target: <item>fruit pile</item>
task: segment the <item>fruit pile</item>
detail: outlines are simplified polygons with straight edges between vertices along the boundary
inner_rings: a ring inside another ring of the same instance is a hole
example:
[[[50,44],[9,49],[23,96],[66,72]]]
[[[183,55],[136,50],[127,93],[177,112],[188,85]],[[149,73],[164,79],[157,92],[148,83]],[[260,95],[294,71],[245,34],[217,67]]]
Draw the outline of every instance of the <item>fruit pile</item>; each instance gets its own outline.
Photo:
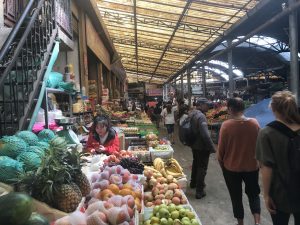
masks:
[[[153,166],[155,170],[159,171],[164,177],[168,177],[166,176],[171,175],[175,178],[179,178],[184,176],[183,170],[182,168],[177,161],[173,158],[169,159],[165,162],[160,158],[156,158],[153,162]]]
[[[135,127],[120,127],[120,131],[121,129],[125,135],[138,135],[139,133],[139,128]]]
[[[85,212],[76,211],[71,214],[60,219],[55,222],[54,225],[71,225],[75,224],[98,225],[130,225],[134,225],[134,212],[135,202],[132,196],[128,195],[124,197],[117,195],[105,201],[101,201],[93,199],[90,199],[87,204]]]
[[[123,168],[121,165],[111,167],[107,166],[101,170],[101,173],[93,174],[91,178],[92,188],[91,192],[90,197],[105,201],[116,195],[124,196],[129,195],[133,197],[136,206],[139,211],[141,210],[142,202],[142,185],[138,181],[138,176],[130,173],[129,170]]]
[[[154,207],[149,219],[144,222],[144,225],[157,225],[155,224],[164,225],[179,225],[177,224],[184,225],[200,225],[199,221],[196,218],[196,217],[195,213],[188,208],[184,208],[183,206],[177,206],[173,204],[171,204],[168,206],[164,204],[160,204],[162,205],[156,206]]]
[[[108,158],[103,161],[104,163],[104,165],[111,165],[109,166],[117,165],[119,164],[121,159],[124,158],[134,157],[133,156],[133,155],[130,151],[122,150],[120,152],[116,152],[113,154],[108,156]]]
[[[136,174],[143,174],[144,169],[144,165],[141,163],[135,158],[123,158],[122,160],[121,158],[120,164],[123,168],[127,169],[131,172],[129,173]]]

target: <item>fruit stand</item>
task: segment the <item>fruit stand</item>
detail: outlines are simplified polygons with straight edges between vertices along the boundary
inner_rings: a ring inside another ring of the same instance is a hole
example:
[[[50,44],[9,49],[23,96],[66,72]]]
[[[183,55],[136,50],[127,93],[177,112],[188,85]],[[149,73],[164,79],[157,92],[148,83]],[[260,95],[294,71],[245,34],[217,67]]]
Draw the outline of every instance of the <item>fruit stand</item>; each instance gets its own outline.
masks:
[[[21,207],[27,207],[23,221],[40,221],[34,224],[41,225],[51,224],[58,225],[99,225],[134,225],[141,224],[154,225],[158,224],[171,225],[180,223],[186,225],[201,225],[200,220],[190,205],[184,193],[187,185],[187,180],[182,168],[173,156],[173,149],[168,141],[159,139],[156,133],[149,131],[142,136],[139,132],[141,127],[153,127],[151,121],[142,114],[138,119],[132,117],[129,123],[124,123],[116,128],[130,141],[127,149],[108,156],[104,154],[87,154],[80,152],[81,148],[68,146],[64,138],[58,137],[50,130],[43,130],[37,135],[29,131],[23,131],[13,136],[5,137],[0,140],[0,172],[0,182],[15,185],[15,191],[6,196],[3,201],[9,201],[14,198],[17,206],[19,203]],[[25,201],[36,206],[28,208]],[[0,211],[0,225],[7,214],[2,217]],[[26,192],[32,195],[19,194],[18,191]],[[17,224],[15,220],[11,220],[15,223],[4,223],[8,225]]]

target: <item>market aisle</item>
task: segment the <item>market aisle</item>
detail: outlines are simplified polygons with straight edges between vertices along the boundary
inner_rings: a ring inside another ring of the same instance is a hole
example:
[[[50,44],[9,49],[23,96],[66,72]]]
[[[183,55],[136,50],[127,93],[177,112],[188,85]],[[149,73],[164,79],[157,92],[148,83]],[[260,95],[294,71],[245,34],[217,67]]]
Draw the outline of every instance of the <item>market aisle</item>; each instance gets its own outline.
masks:
[[[206,180],[207,189],[206,187],[207,196],[199,200],[195,199],[195,190],[188,187],[186,194],[191,204],[199,216],[203,225],[233,225],[237,223],[233,216],[230,198],[223,178],[221,170],[214,154],[211,154]],[[174,157],[180,164],[184,168],[184,172],[188,177],[189,181],[190,176],[192,161],[192,154],[191,149],[181,144],[179,140],[178,141],[177,129],[175,129],[175,145],[173,145],[174,151]],[[253,220],[248,203],[247,197],[244,193],[245,222],[245,225],[249,225],[253,224]],[[261,195],[262,214],[261,219],[261,225],[272,225],[271,219],[265,208],[263,200]],[[166,129],[160,127],[160,137],[166,137]],[[292,221],[289,222],[292,224]]]

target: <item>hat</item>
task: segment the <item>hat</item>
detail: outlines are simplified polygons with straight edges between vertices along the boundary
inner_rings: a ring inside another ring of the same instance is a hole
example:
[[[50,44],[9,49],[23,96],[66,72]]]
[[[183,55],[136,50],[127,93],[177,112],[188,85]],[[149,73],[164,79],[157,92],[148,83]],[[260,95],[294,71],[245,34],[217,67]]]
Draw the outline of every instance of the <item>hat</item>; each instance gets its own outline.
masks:
[[[208,104],[208,105],[212,103],[206,98],[201,98],[197,100],[196,105],[198,106],[202,104]]]

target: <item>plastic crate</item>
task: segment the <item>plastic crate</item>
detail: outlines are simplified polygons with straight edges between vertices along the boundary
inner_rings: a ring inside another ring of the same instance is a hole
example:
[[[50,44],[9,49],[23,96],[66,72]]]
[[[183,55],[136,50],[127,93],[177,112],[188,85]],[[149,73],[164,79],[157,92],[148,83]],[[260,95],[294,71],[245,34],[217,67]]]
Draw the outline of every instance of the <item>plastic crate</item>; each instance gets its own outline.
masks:
[[[133,149],[140,146],[138,145],[136,146],[130,146],[128,147],[128,151],[129,151],[136,157],[141,161],[144,162],[152,162],[151,157],[149,149],[147,150],[149,151],[137,151]],[[142,145],[141,147],[146,147],[146,145]]]
[[[154,150],[156,149],[151,147],[149,148],[150,152],[152,161],[153,161],[157,158],[166,159],[164,160],[168,159],[173,158],[173,154],[174,152],[173,148],[169,145],[165,145],[168,146],[168,150]],[[159,144],[158,146],[160,146]]]
[[[144,222],[149,219],[150,219],[150,217],[153,211],[153,208],[145,208],[144,211],[143,218],[143,222]],[[181,205],[185,208],[189,209],[195,214],[195,218],[199,223],[199,225],[202,225],[200,218],[199,219],[198,215],[190,204],[186,205]]]

